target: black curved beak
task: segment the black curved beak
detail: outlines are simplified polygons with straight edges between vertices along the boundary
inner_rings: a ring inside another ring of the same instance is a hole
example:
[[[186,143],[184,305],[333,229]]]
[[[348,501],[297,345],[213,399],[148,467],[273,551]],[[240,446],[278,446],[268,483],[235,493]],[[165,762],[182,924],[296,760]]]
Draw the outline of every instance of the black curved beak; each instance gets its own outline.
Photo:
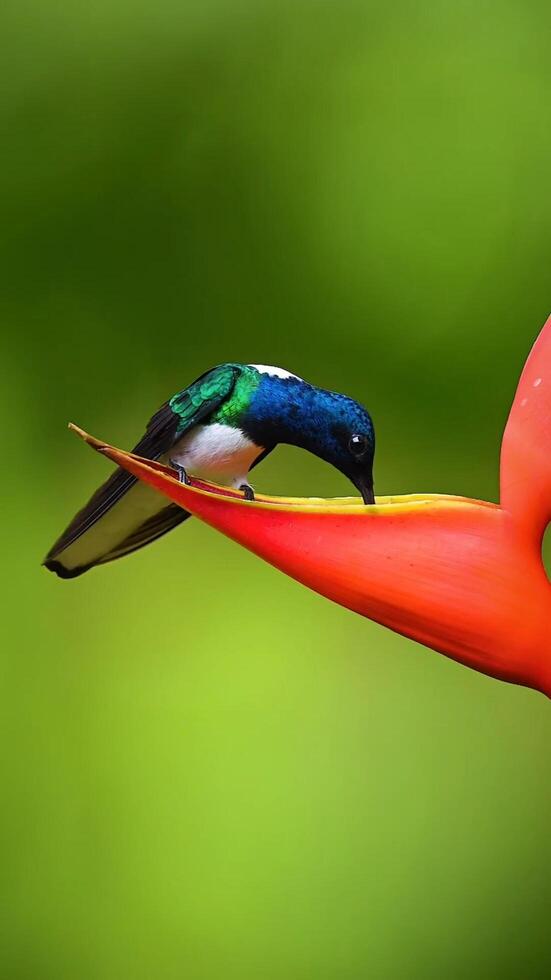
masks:
[[[372,478],[361,476],[353,479],[354,484],[359,491],[365,504],[367,505],[371,505],[375,503],[375,498]]]

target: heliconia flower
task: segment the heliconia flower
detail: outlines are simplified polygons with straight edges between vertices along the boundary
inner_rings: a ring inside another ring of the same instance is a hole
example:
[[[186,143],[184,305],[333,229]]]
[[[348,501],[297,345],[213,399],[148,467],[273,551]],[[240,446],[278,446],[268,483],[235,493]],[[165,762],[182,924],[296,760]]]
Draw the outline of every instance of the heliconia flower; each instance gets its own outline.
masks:
[[[109,446],[77,430],[90,445],[189,511],[308,587],[352,610],[490,676],[531,687],[551,696],[551,589],[541,557],[542,537],[551,515],[551,316],[532,350],[521,377],[502,441],[500,504],[440,494],[416,494],[376,498],[376,505],[366,506],[358,499],[277,498],[257,495],[255,502],[244,501],[239,492],[193,480],[190,486],[179,483],[171,469]]]

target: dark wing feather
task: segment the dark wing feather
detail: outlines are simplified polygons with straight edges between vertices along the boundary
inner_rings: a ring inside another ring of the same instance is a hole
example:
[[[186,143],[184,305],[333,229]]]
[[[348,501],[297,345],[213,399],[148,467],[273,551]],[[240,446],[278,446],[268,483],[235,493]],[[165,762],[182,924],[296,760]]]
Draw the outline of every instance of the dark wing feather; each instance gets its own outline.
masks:
[[[68,579],[77,577],[96,565],[105,564],[121,557],[125,556],[158,539],[191,516],[192,515],[175,504],[171,504],[146,521],[113,549],[91,564],[78,566],[70,569],[55,559],[48,559],[45,563],[49,570],[53,571],[61,578]]]
[[[95,524],[136,482],[136,477],[119,467],[98,489],[85,506],[75,516],[67,528],[50,550],[45,560],[45,564],[72,544]],[[134,454],[150,459],[154,459],[168,451],[173,444],[178,425],[178,418],[166,402],[151,419],[145,434],[132,451]]]
[[[169,451],[177,440],[194,426],[205,420],[230,396],[240,373],[239,365],[226,364],[205,373],[190,386],[180,392],[162,406],[149,421],[145,434],[132,450],[133,454],[149,459],[156,459]],[[136,482],[136,478],[121,468],[117,468],[110,478],[96,491],[85,506],[75,516],[69,525],[47,554],[43,564],[60,574],[59,563],[55,559],[102,518]],[[123,554],[142,546],[181,521],[174,521],[153,537],[145,537],[141,543],[121,552]],[[182,520],[189,515],[181,509]],[[134,533],[140,533],[144,525]],[[118,554],[104,560],[110,560]]]
[[[192,515],[175,504],[170,504],[141,525],[114,549],[106,554],[94,564],[105,564],[119,558],[127,555],[158,539],[190,517]],[[79,574],[88,569],[81,567],[78,572]]]

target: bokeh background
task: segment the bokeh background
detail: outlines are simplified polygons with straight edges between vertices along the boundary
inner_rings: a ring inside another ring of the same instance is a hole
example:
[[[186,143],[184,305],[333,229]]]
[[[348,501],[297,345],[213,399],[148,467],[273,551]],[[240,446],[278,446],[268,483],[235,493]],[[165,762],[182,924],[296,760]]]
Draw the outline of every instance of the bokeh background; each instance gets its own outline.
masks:
[[[131,447],[162,400],[224,359],[273,363],[365,401],[378,427],[377,491],[448,491],[496,500],[499,439],[525,355],[551,307],[551,10],[544,0],[352,2],[348,0],[160,0],[155,5],[133,0],[3,0],[1,18],[0,296],[3,501],[1,908],[0,975],[13,980],[221,979],[314,980],[547,977],[551,975],[550,904],[551,709],[544,696],[483,677],[322,600],[194,520],[146,551],[68,583],[40,568],[42,555],[109,468],[65,430],[68,419],[121,446]],[[295,450],[280,449],[254,474],[257,489],[277,493],[347,494],[341,476]]]

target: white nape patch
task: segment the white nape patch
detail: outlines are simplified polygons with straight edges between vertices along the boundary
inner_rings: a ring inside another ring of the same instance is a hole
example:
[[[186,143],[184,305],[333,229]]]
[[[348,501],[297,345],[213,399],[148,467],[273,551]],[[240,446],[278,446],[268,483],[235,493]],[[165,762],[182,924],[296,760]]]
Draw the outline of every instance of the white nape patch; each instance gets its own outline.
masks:
[[[166,456],[183,466],[190,475],[212,482],[238,486],[246,481],[246,475],[255,459],[264,451],[264,447],[259,447],[240,430],[220,423],[212,423],[205,426],[198,425],[180,439]]]
[[[254,368],[260,372],[266,374],[284,379],[289,378],[294,378],[298,380],[303,380],[299,376],[280,368],[273,366],[258,364],[250,364],[249,366]]]

